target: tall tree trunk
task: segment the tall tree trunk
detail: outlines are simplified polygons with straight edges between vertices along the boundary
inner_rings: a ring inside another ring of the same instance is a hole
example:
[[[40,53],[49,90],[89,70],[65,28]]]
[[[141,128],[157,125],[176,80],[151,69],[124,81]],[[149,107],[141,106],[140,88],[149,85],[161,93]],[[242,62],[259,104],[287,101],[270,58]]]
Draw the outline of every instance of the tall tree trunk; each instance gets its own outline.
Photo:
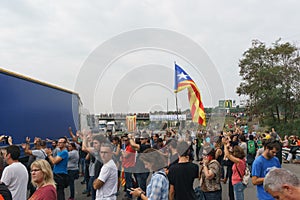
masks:
[[[272,117],[274,122],[276,122],[276,116],[275,118],[273,108],[270,109],[271,113],[271,117]]]
[[[280,124],[280,117],[279,108],[277,104],[276,107],[276,111],[278,123]]]

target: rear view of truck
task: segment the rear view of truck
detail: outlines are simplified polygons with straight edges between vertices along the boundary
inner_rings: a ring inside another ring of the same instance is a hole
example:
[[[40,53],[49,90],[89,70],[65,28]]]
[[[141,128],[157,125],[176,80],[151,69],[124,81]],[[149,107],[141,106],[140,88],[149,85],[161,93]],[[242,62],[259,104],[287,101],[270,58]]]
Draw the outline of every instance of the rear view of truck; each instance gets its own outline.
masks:
[[[98,122],[99,126],[99,130],[100,132],[104,132],[105,133],[107,129],[107,121],[105,120],[99,120],[99,124]]]
[[[0,91],[1,95],[0,102],[0,135],[5,135],[12,136],[14,144],[19,144],[25,141],[26,135],[32,138],[36,137],[56,139],[62,136],[69,136],[68,127],[70,127],[74,130],[80,130],[80,112],[81,102],[78,94],[73,92],[17,74],[4,70],[0,68]]]

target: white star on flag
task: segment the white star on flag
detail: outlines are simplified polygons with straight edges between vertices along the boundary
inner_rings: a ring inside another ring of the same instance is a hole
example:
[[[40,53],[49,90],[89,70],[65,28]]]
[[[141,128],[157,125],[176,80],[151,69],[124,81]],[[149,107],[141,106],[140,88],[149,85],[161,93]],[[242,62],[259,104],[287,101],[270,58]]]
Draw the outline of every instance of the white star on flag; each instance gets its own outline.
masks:
[[[182,72],[176,76],[180,77],[178,78],[181,79],[187,79],[187,76],[189,75],[187,75]]]

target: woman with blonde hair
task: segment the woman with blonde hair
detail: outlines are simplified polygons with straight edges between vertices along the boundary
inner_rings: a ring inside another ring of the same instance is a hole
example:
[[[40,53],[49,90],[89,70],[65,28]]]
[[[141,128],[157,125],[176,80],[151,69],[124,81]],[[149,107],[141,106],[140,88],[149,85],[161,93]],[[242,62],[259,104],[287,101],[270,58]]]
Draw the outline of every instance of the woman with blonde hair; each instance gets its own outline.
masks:
[[[32,184],[36,187],[36,191],[33,194],[29,199],[30,200],[45,200],[43,199],[52,200],[57,200],[56,188],[52,170],[50,165],[47,160],[42,159],[34,161],[31,165],[30,169]]]

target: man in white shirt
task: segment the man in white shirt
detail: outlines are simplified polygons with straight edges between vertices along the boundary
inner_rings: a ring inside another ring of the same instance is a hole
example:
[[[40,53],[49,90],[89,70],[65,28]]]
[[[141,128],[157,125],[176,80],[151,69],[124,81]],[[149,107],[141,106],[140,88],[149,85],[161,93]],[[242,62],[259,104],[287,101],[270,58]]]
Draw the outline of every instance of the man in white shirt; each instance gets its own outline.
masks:
[[[2,182],[7,186],[10,191],[12,195],[12,199],[21,200],[26,200],[27,198],[27,189],[28,175],[26,167],[21,163],[18,160],[18,159],[20,155],[20,148],[14,145],[11,145],[6,148],[6,155],[4,155],[4,158],[8,166],[4,168],[4,170],[1,178],[1,182]]]
[[[111,200],[116,200],[116,196],[118,183],[118,177],[117,172],[118,170],[113,160],[112,161],[113,151],[112,145],[107,143],[103,143],[100,148],[100,156],[104,164],[97,179],[94,180],[93,186],[96,191],[96,200],[104,199]]]

